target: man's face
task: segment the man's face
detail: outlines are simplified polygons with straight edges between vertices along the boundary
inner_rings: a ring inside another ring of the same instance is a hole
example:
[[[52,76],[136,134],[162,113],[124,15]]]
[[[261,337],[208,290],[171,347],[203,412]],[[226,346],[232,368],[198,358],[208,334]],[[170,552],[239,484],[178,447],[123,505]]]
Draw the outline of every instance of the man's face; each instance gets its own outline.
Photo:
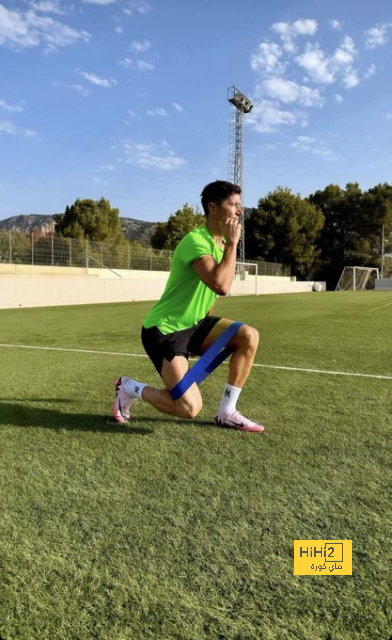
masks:
[[[222,201],[220,205],[215,203],[211,203],[210,208],[210,213],[212,213],[217,221],[224,222],[230,219],[239,219],[242,217],[243,213],[240,194],[232,194],[226,198]]]

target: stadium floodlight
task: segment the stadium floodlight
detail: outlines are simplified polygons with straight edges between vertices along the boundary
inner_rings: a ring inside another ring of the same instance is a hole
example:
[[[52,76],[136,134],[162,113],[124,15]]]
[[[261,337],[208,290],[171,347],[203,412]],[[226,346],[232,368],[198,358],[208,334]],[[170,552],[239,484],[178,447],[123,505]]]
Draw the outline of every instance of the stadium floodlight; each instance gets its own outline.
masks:
[[[231,90],[235,94],[228,98],[228,101],[234,105],[238,109],[244,113],[250,113],[253,109],[254,106],[249,98],[248,98],[234,87],[231,88]]]
[[[235,108],[230,123],[229,163],[228,175],[228,179],[241,187],[242,195],[242,204],[244,208],[243,163],[243,136],[244,127],[243,120],[244,114],[250,113],[253,109],[253,105],[250,99],[246,96],[234,86],[228,87],[228,100]],[[241,238],[239,244],[239,257],[240,261],[245,262],[245,217],[243,220]]]

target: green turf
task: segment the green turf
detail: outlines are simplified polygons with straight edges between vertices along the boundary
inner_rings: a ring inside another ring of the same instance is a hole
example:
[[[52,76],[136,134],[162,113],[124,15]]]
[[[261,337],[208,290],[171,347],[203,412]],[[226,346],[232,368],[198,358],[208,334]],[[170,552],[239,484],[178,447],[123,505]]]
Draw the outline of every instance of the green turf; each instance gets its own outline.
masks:
[[[204,409],[196,420],[186,423],[157,413],[146,403],[137,404],[130,428],[113,423],[109,410],[113,395],[112,380],[123,373],[157,385],[160,381],[148,359],[129,356],[0,347],[0,636],[6,640],[119,640],[160,639],[281,640],[388,640],[392,633],[392,461],[391,446],[392,380],[255,367],[238,405],[253,419],[263,419],[267,431],[261,435],[219,429],[210,425],[223,389],[227,367],[223,365],[203,383]],[[392,349],[391,342],[392,294],[378,292],[347,293],[339,292],[221,299],[216,307],[217,314],[248,322],[258,328],[263,339],[256,362],[261,364],[392,376]],[[151,303],[124,304],[0,311],[0,343],[143,354],[139,340],[140,324]],[[293,543],[295,539],[353,539],[353,576],[293,576]]]

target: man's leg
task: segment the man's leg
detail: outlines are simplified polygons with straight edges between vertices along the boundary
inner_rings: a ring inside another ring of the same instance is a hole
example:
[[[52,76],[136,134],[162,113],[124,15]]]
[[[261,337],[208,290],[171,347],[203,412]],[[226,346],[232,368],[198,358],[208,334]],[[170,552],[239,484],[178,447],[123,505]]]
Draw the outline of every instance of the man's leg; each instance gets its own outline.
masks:
[[[185,375],[189,368],[188,360],[182,356],[175,356],[172,361],[164,360],[161,375],[166,388],[162,389],[155,388],[148,386],[144,388],[142,398],[150,404],[157,410],[167,414],[185,418],[194,418],[199,414],[202,408],[202,399],[198,385],[194,382],[185,393],[177,400],[173,400],[170,392]]]
[[[239,329],[235,336],[229,341],[228,346],[234,350],[230,360],[228,382],[231,385],[242,388],[244,385],[250,373],[259,344],[259,334],[257,330],[248,325],[244,324]],[[233,322],[229,319],[223,318],[218,321],[204,341],[201,348],[204,353]]]
[[[249,325],[243,324],[233,338],[229,341],[228,346],[233,349],[233,353],[230,358],[228,379],[215,420],[217,424],[252,431],[264,431],[263,426],[251,421],[238,412],[236,405],[243,387],[247,380],[250,373],[259,344],[259,332]],[[213,328],[203,343],[201,348],[204,353],[218,338],[233,321],[222,317]]]
[[[126,422],[130,412],[130,406],[134,399],[141,398],[146,401],[159,411],[167,414],[189,419],[196,417],[202,408],[202,399],[198,385],[194,382],[178,400],[174,401],[170,392],[183,378],[189,369],[188,360],[182,356],[176,356],[170,361],[164,358],[161,374],[166,388],[155,388],[138,382],[129,378],[120,378],[117,384],[117,397],[113,407],[113,414],[118,422]],[[264,427],[247,419],[236,410],[236,403],[250,372],[258,346],[259,338],[258,331],[247,325],[242,325],[235,336],[227,344],[234,350],[230,360],[228,380],[218,412],[215,423],[225,426],[248,431],[263,431]],[[226,319],[220,319],[196,351],[203,354],[209,348],[233,321]]]
[[[198,385],[194,383],[177,401],[173,400],[170,392],[189,370],[188,360],[182,356],[176,356],[170,361],[163,359],[161,375],[166,388],[157,388],[142,384],[130,378],[122,377],[117,383],[117,396],[112,408],[115,419],[119,422],[124,423],[128,422],[131,404],[136,398],[140,398],[147,402],[160,412],[179,417],[189,419],[196,417],[202,408],[202,399]]]

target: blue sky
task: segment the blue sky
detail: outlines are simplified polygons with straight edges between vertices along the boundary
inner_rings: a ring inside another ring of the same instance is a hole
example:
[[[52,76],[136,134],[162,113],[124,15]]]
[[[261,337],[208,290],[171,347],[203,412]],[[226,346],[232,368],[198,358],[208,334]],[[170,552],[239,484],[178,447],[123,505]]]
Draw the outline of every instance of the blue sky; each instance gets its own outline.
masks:
[[[121,216],[153,221],[164,220],[187,202],[198,206],[202,187],[211,180],[228,178],[229,121],[233,109],[227,100],[227,88],[234,85],[253,100],[254,110],[245,117],[244,189],[246,206],[256,206],[259,198],[281,185],[305,196],[332,183],[342,186],[357,180],[365,190],[380,182],[392,182],[392,5],[384,0],[295,1],[229,0],[92,0],[69,2],[65,0],[0,0],[0,220],[18,214],[61,212],[77,198],[108,198],[113,206],[119,207]]]

